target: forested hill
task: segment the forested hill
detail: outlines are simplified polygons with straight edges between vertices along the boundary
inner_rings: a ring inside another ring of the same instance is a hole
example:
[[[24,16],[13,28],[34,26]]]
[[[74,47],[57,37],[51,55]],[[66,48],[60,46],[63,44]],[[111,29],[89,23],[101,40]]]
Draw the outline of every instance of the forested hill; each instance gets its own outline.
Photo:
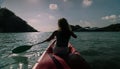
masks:
[[[9,32],[37,32],[37,30],[32,27],[31,26],[27,24],[27,22],[16,15],[15,14],[15,13],[10,10],[6,8],[0,8],[0,32],[6,32],[4,33]]]
[[[115,23],[117,24],[112,24],[108,26],[100,28],[96,27],[91,28],[89,27],[82,27],[78,25],[73,26],[72,24],[71,26],[73,31],[80,32],[120,32],[120,23]]]

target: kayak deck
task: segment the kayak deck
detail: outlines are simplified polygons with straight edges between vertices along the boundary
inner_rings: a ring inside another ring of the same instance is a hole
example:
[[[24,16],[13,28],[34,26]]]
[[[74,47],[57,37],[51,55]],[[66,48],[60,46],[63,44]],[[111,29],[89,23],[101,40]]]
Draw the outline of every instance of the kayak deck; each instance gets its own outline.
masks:
[[[70,50],[71,56],[70,54],[70,58],[67,59],[69,59],[67,63],[65,60],[58,56],[54,54],[53,55],[52,48],[54,46],[55,42],[54,40],[43,53],[39,59],[38,60],[36,64],[34,65],[32,69],[57,69],[61,68],[56,65],[60,65],[59,64],[56,64],[55,61],[57,61],[57,63],[59,62],[62,67],[62,69],[90,69],[89,66],[85,60],[81,57],[79,51],[78,53],[74,47],[73,49],[73,47],[69,42],[69,46],[68,46]],[[51,58],[51,56],[55,58],[55,60],[54,62],[53,58]]]

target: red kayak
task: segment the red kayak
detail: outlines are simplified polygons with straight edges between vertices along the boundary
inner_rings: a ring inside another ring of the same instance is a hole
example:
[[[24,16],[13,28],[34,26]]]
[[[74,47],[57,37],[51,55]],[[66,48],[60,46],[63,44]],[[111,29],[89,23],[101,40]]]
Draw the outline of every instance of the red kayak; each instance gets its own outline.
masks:
[[[90,69],[90,67],[86,61],[81,57],[79,52],[77,52],[75,48],[69,43],[69,46],[68,46],[70,50],[70,55],[68,59],[68,62],[65,61],[65,60],[54,54],[53,54],[52,49],[53,45],[54,47],[55,41],[51,43],[41,56],[38,60],[36,64],[34,65],[32,69]]]

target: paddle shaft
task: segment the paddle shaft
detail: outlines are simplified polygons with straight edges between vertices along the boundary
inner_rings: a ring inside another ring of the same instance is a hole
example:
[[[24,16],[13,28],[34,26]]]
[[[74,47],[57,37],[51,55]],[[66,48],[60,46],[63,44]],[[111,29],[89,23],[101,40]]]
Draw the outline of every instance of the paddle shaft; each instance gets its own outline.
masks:
[[[42,44],[40,43],[42,42],[31,45],[29,46],[34,46],[40,44]]]

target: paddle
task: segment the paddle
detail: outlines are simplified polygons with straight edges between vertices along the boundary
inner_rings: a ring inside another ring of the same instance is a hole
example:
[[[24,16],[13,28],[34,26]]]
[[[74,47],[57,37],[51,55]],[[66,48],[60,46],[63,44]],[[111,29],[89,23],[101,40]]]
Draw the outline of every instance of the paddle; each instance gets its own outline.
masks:
[[[29,49],[33,46],[35,46],[35,45],[43,43],[44,42],[41,42],[36,44],[30,45],[25,45],[17,47],[12,50],[12,53],[20,53],[24,52]]]

